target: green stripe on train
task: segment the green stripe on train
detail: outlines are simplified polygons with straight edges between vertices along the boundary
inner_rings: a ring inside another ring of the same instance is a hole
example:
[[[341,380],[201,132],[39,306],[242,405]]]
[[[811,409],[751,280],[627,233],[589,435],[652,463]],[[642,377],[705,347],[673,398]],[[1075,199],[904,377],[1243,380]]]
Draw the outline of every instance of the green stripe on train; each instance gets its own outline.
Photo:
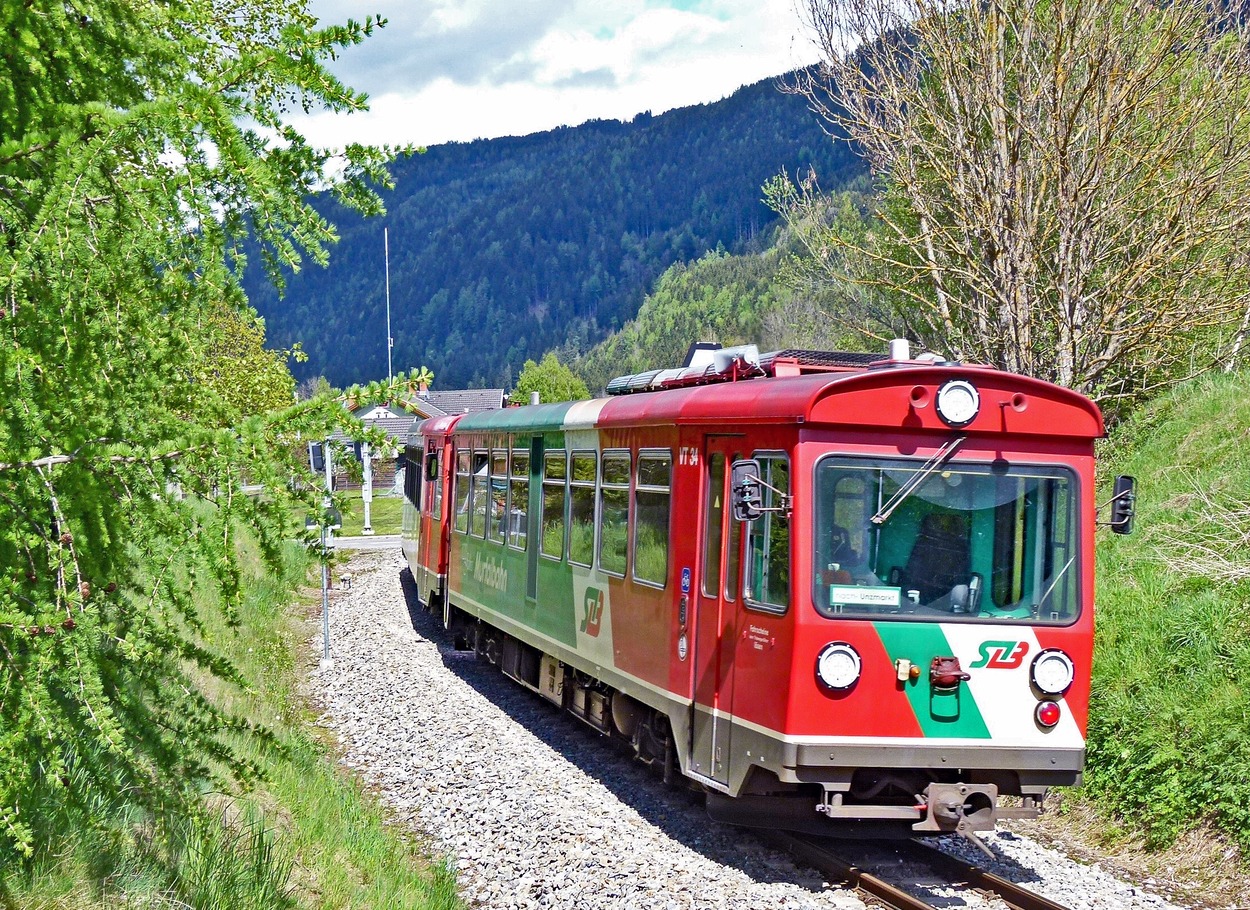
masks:
[[[953,652],[939,625],[927,623],[889,622],[873,624],[892,662],[905,658],[920,667],[922,676],[915,683],[907,682],[903,686],[920,727],[925,737],[987,739],[991,736],[980,710],[967,685],[963,683],[951,693],[935,692],[927,680],[928,668],[934,656],[950,656]]]
[[[460,586],[463,593],[490,610],[571,647],[576,647],[576,619],[573,601],[573,575],[567,565],[544,559],[538,560],[538,600],[528,599],[526,595],[527,553],[494,542],[472,537],[462,537],[460,551],[462,566]]]

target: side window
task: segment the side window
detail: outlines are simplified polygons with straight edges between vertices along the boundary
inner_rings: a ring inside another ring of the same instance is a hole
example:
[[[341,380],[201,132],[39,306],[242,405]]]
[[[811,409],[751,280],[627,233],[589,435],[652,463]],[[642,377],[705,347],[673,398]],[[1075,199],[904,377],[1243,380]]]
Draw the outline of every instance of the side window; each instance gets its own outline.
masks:
[[[471,458],[470,452],[460,451],[457,454],[457,473],[454,493],[456,505],[455,528],[459,533],[467,533],[469,524],[470,485],[471,474],[470,470]]]
[[[567,476],[567,456],[563,451],[545,453],[543,467],[542,539],[541,550],[542,555],[561,560],[564,554],[566,482]]]
[[[490,504],[489,509],[490,525],[487,537],[501,543],[505,541],[508,525],[508,516],[509,510],[507,498],[508,490],[508,448],[493,449],[491,453],[490,486]]]
[[[442,461],[442,450],[433,453],[434,464],[433,479],[427,484],[432,491],[433,502],[432,513],[436,520],[441,518],[441,512],[443,496]]]
[[[474,450],[472,457],[472,488],[470,526],[469,531],[470,535],[482,537],[486,536],[490,499],[489,457],[486,451]]]
[[[588,567],[593,560],[595,531],[594,518],[595,506],[596,456],[595,452],[574,452],[571,457],[569,536],[569,562]]]
[[[656,452],[642,451],[639,457],[635,490],[635,506],[634,578],[640,581],[661,586],[665,586],[668,576],[669,525],[670,517],[670,491],[672,460],[671,451]]]
[[[514,448],[511,455],[510,466],[510,502],[507,531],[508,544],[514,548],[525,549],[528,533],[529,487],[530,456],[527,448]]]
[[[599,565],[602,571],[622,577],[626,572],[629,508],[630,453],[626,451],[604,451],[602,458],[602,481],[600,487],[600,510],[601,522],[599,552]]]
[[[724,507],[723,497],[725,473],[725,456],[720,453],[712,453],[708,460],[708,481],[706,518],[704,544],[702,590],[706,597],[717,597],[720,591],[721,559]]]
[[[747,564],[744,591],[749,606],[771,612],[783,612],[787,609],[789,600],[790,538],[789,517],[785,512],[766,511],[760,518],[748,524]],[[761,466],[761,478],[764,482],[761,490],[762,506],[766,509],[779,507],[781,495],[790,495],[789,461],[781,454],[756,454],[756,458]]]

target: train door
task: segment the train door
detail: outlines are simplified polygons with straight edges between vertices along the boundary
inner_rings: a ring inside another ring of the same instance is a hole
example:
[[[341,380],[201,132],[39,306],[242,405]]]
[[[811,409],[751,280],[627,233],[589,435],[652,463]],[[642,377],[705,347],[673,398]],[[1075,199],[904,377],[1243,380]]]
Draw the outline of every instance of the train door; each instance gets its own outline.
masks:
[[[428,595],[438,583],[438,542],[441,536],[441,524],[437,506],[440,505],[441,479],[439,475],[439,449],[442,441],[437,438],[427,438],[424,457],[420,465],[413,465],[408,469],[421,472],[418,481],[419,498],[418,523],[418,562],[423,574],[423,594]]]
[[[701,554],[694,633],[694,702],[691,723],[691,772],[720,783],[729,782],[735,651],[737,639],[741,577],[741,523],[733,520],[729,503],[729,467],[743,449],[742,437],[708,437],[703,453],[705,485],[700,535]]]

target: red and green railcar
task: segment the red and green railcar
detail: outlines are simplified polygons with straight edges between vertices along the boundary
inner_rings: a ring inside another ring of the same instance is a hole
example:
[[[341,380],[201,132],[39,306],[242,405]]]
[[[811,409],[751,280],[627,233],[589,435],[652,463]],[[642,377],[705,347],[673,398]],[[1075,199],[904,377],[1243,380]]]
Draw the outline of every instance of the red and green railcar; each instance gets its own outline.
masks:
[[[1094,441],[1104,434],[1098,407],[1071,390],[988,368],[939,362],[786,352],[759,359],[739,350],[718,353],[715,366],[626,376],[608,388],[631,393],[584,402],[511,408],[418,423],[409,442],[410,484],[403,546],[420,591],[462,646],[474,648],[514,678],[603,732],[630,741],[639,757],[706,788],[711,814],[730,821],[838,833],[984,831],[1002,816],[1036,816],[1048,788],[1078,781],[1083,764],[1093,635]]]

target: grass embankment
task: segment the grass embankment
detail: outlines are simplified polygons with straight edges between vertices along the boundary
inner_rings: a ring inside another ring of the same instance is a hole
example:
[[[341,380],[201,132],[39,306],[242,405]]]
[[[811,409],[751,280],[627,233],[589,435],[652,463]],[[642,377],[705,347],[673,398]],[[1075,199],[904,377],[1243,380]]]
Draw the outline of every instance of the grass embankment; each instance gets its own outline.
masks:
[[[380,496],[375,493],[370,510],[371,527],[375,535],[392,534],[401,533],[404,497],[393,495]],[[346,496],[346,500],[342,515],[342,528],[335,533],[341,536],[356,536],[361,534],[363,529],[364,505],[359,491],[351,491]]]
[[[171,822],[177,842],[173,850],[154,851],[146,836],[147,822],[138,817],[119,827],[113,817],[99,827],[66,825],[56,854],[36,858],[32,874],[0,873],[0,906],[25,910],[66,910],[84,908],[194,908],[198,910],[264,910],[354,908],[401,908],[453,910],[459,906],[452,874],[443,863],[429,859],[422,845],[385,824],[383,813],[350,777],[336,770],[335,762],[315,732],[312,715],[303,706],[297,690],[297,668],[308,658],[309,614],[292,606],[294,581],[306,577],[304,555],[291,546],[287,578],[262,577],[255,563],[238,627],[230,627],[218,611],[206,608],[204,638],[211,647],[229,655],[247,683],[245,689],[210,684],[206,694],[274,732],[272,745],[249,738],[245,747],[264,775],[254,791],[244,794],[206,794],[200,814]],[[96,807],[97,818],[109,813],[107,807]]]
[[[1164,846],[1195,825],[1210,824],[1240,846],[1243,857],[1250,856],[1250,374],[1204,377],[1144,406],[1115,433],[1103,457],[1102,474],[1131,473],[1139,479],[1136,532],[1127,538],[1104,533],[1099,543],[1097,644],[1085,793],[1121,822],[1120,834],[1144,838],[1147,846]]]

